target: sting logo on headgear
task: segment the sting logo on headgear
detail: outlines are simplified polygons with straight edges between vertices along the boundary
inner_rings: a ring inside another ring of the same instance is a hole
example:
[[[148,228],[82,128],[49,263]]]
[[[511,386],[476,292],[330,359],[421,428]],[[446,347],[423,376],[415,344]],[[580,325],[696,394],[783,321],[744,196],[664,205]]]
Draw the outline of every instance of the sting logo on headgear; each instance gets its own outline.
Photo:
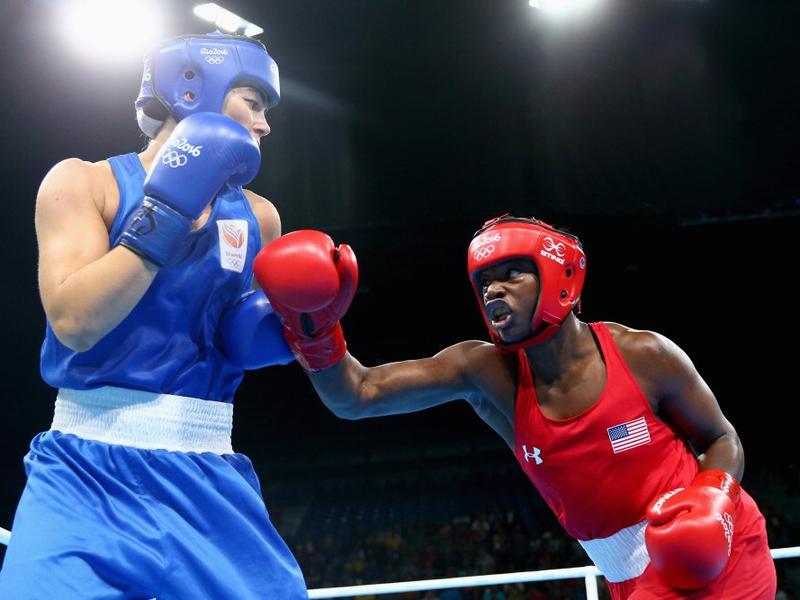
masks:
[[[135,105],[139,127],[149,138],[154,138],[169,114],[179,121],[191,114],[204,111],[221,113],[225,96],[230,89],[238,84],[255,87],[264,97],[268,109],[278,104],[280,97],[279,72],[276,64],[262,43],[246,36],[228,35],[216,32],[205,35],[182,36],[165,41],[155,48],[145,59],[141,89]]]
[[[562,242],[556,242],[549,236],[544,236],[542,243],[542,248],[539,252],[541,255],[562,265],[564,264],[564,257],[566,253],[566,245]]]
[[[534,218],[519,218],[507,214],[488,221],[474,236],[468,250],[467,261],[468,273],[484,319],[493,342],[500,348],[511,351],[543,342],[555,335],[571,310],[580,308],[580,297],[586,273],[586,258],[578,238]],[[492,327],[491,322],[484,309],[484,301],[479,278],[483,269],[516,258],[530,259],[535,265],[539,280],[539,295],[531,321],[531,334],[523,340],[507,344]]]
[[[546,252],[555,252],[559,258],[564,258],[564,254],[566,253],[566,247],[563,242],[554,242],[552,238],[547,234],[542,241],[542,246]]]

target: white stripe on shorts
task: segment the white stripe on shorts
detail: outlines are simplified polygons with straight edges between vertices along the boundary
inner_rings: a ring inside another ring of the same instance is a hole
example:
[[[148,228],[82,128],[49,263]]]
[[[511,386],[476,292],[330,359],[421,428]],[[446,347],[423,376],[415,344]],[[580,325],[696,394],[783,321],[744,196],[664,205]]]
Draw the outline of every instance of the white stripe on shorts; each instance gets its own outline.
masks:
[[[194,398],[107,386],[89,390],[60,389],[55,404],[55,412],[51,430],[73,434],[85,439],[145,449],[158,449],[186,452],[209,452],[217,454],[233,454],[231,443],[233,404]]]

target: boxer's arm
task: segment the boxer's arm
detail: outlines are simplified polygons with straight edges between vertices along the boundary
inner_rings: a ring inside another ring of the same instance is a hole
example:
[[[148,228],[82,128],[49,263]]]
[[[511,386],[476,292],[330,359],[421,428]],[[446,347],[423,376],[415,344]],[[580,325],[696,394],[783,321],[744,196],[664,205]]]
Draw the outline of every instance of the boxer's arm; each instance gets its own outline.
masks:
[[[466,399],[476,403],[481,394],[477,383],[475,366],[486,344],[475,341],[467,341],[448,347],[432,357],[391,363],[375,367],[365,367],[349,353],[330,368],[308,374],[321,399],[332,412],[341,418],[356,419],[405,413],[418,411],[458,399]]]
[[[35,223],[39,252],[39,289],[45,313],[57,337],[68,347],[77,351],[86,351],[124,319],[145,293],[155,276],[156,268],[124,248],[109,249],[108,233],[101,212],[104,200],[101,167],[75,159],[68,159],[53,167],[41,184],[36,201]]]
[[[684,439],[688,441],[695,452],[704,455],[702,466],[703,470],[723,470],[738,480],[742,477],[744,469],[744,455],[740,440],[733,426],[725,417],[712,391],[703,379],[686,353],[674,343],[662,335],[646,331],[631,331],[617,338],[620,348],[658,415]]]
[[[647,512],[646,545],[654,568],[667,584],[677,589],[698,589],[706,586],[720,575],[728,562],[736,532],[735,518],[740,491],[739,483],[744,467],[744,455],[735,430],[722,413],[713,394],[688,357],[678,346],[662,336],[648,332],[637,332],[638,344],[633,353],[634,361],[631,365],[635,374],[646,382],[643,388],[660,416],[699,453],[705,455],[698,475],[689,485],[670,490],[654,500]]]

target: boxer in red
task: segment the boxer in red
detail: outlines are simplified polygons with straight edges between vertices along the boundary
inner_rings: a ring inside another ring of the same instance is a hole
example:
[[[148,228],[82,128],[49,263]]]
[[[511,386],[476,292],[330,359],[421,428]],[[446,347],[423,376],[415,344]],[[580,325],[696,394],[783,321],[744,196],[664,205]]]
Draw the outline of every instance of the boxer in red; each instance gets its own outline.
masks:
[[[285,336],[324,403],[341,418],[356,419],[416,411],[462,398],[502,437],[568,533],[577,539],[604,575],[614,600],[677,599],[774,600],[777,580],[768,545],[764,519],[750,495],[740,487],[745,457],[737,434],[687,355],[677,345],[655,332],[634,330],[615,323],[584,323],[577,318],[587,261],[579,239],[537,220],[506,215],[488,222],[475,234],[467,252],[468,272],[493,343],[466,341],[449,347],[432,357],[367,368],[348,353],[339,321],[353,298],[358,274],[354,253],[345,244],[337,248],[322,232],[299,230],[267,245],[255,260],[255,275],[283,322]]]

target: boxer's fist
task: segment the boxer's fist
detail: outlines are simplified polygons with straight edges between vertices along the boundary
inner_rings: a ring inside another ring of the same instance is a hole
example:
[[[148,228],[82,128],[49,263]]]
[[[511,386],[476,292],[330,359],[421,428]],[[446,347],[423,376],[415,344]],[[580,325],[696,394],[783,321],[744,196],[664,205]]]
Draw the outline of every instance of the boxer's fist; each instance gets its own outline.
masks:
[[[689,487],[676,489],[663,495],[651,506],[647,513],[648,525],[645,532],[645,540],[652,564],[666,584],[677,589],[696,589],[704,587],[714,580],[724,569],[730,556],[734,531],[734,518],[741,488],[734,478],[724,471],[708,470],[700,472]]]
[[[251,370],[278,364],[287,364],[295,359],[286,342],[282,325],[262,290],[250,290],[241,296],[237,302],[222,315],[219,328],[222,349],[231,363],[243,369]]]
[[[182,239],[191,229],[192,221],[198,218],[226,182],[239,185],[249,182],[257,173],[260,163],[260,153],[257,143],[244,127],[232,119],[218,113],[200,112],[189,116],[179,122],[154,160],[153,165],[144,182],[145,197],[140,207],[134,212],[121,237],[120,243],[160,266],[166,263]]]
[[[195,220],[228,180],[235,185],[244,185],[254,178],[260,165],[260,153],[258,145],[246,128],[231,118],[218,113],[200,112],[191,115],[179,122],[155,159],[153,165],[144,182],[145,195],[169,205],[182,214]]]
[[[286,339],[299,362],[309,371],[322,370],[338,362],[345,355],[346,345],[339,320],[346,312],[355,294],[358,278],[358,269],[355,256],[351,248],[345,244],[335,247],[331,238],[322,232],[311,230],[299,230],[285,235],[273,241],[262,249],[254,260],[255,277],[283,322]]]

